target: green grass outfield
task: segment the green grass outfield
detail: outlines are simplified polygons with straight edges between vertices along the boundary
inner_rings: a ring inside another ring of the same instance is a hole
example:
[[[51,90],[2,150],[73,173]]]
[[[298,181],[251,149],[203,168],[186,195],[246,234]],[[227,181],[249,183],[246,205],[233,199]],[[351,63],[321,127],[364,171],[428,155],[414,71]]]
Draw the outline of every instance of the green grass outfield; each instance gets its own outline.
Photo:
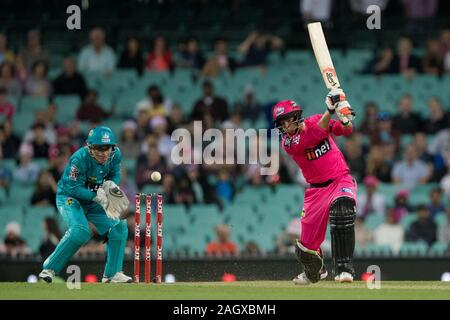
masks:
[[[211,282],[182,283],[170,284],[121,284],[81,283],[81,290],[69,290],[64,282],[51,284],[41,283],[30,284],[26,283],[0,283],[0,299],[118,299],[161,299],[165,300],[184,299],[212,300],[221,299],[243,300],[248,299],[290,300],[297,299],[450,299],[450,282],[424,281],[420,282],[404,281],[387,281],[381,282],[381,289],[368,289],[365,282],[356,281],[351,284],[341,284],[330,281],[326,281],[308,286],[297,286],[289,281],[247,281],[229,283]]]

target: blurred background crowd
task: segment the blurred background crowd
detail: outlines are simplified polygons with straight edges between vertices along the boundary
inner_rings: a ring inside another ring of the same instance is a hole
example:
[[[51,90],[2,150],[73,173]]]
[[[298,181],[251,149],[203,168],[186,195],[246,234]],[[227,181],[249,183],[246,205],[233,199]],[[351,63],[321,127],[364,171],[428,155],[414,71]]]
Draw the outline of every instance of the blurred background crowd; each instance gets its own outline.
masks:
[[[250,204],[253,214],[258,215],[251,202],[262,197],[271,202],[270,190],[286,185],[298,194],[267,245],[258,242],[259,237],[234,237],[233,217],[211,225],[198,250],[208,255],[260,254],[267,251],[282,254],[292,252],[292,240],[300,235],[301,193],[306,184],[295,164],[281,153],[279,174],[262,177],[259,165],[174,165],[170,155],[175,142],[170,138],[175,129],[185,128],[192,132],[194,121],[202,121],[202,129],[272,128],[270,111],[276,100],[294,98],[305,107],[306,116],[323,112],[325,91],[303,27],[310,21],[321,21],[324,25],[339,75],[350,102],[358,112],[354,132],[348,139],[337,139],[352,171],[360,186],[356,235],[358,248],[374,245],[381,250],[385,248],[396,254],[407,244],[416,243],[446,251],[450,242],[450,148],[450,102],[447,92],[431,88],[450,88],[450,26],[438,23],[449,15],[444,1],[330,1],[289,1],[284,5],[275,6],[267,1],[183,1],[177,9],[173,1],[142,1],[119,3],[113,10],[131,13],[145,12],[158,21],[140,30],[130,21],[122,23],[122,28],[90,21],[82,31],[64,31],[68,39],[49,31],[51,25],[62,18],[50,11],[48,20],[26,30],[20,21],[8,20],[0,34],[0,163],[1,213],[22,205],[23,220],[6,213],[1,221],[3,241],[0,252],[10,255],[38,252],[44,259],[62,236],[63,224],[56,213],[39,220],[44,231],[39,233],[38,245],[27,246],[28,232],[20,234],[34,208],[49,208],[54,212],[56,185],[71,154],[83,145],[89,129],[100,124],[109,125],[117,135],[124,158],[121,186],[131,200],[137,192],[162,192],[165,205],[189,212],[202,205],[213,206],[222,217],[238,204]],[[365,9],[369,2],[380,6],[383,14],[406,21],[391,34],[386,30],[374,31],[367,44],[333,13],[351,10],[351,22],[365,26]],[[383,87],[375,85],[360,88],[359,92],[345,86],[352,78],[375,82],[383,78],[396,94],[381,100]],[[104,250],[103,238],[98,235],[79,253],[98,253]],[[254,24],[232,25],[226,18],[237,20],[254,5]],[[354,49],[360,63],[356,69],[346,70],[346,52]],[[154,170],[163,174],[162,183],[153,183],[149,177]],[[185,17],[175,34],[175,20],[186,6]],[[130,208],[129,223],[131,253],[134,222]],[[4,7],[13,13],[19,6],[12,1],[5,1]],[[277,72],[299,70],[288,79]],[[217,21],[222,21],[226,31],[214,29]],[[108,21],[104,11],[97,21]],[[190,16],[197,23],[190,29]],[[290,91],[274,90],[285,85]],[[311,82],[308,88],[295,84]],[[199,8],[207,4],[209,14]],[[200,150],[190,149],[192,155],[204,151]],[[285,203],[279,203],[279,211],[284,210]],[[417,87],[426,94],[417,96]],[[247,193],[256,195],[247,202]],[[272,18],[265,23],[264,17],[271,14]],[[235,80],[240,85],[230,90]],[[259,137],[251,143],[259,144]],[[350,43],[354,34],[355,44]]]

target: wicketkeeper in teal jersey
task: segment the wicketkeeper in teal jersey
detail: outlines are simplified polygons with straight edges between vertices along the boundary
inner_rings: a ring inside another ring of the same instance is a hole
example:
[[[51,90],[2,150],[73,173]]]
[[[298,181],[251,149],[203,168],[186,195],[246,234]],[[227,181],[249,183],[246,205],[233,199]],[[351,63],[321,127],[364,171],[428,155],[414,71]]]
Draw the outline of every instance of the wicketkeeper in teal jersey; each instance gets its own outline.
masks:
[[[78,249],[90,240],[92,234],[88,225],[88,221],[94,225],[98,233],[107,237],[106,253],[107,257],[102,282],[110,282],[129,283],[133,280],[122,272],[124,253],[128,231],[126,221],[120,219],[121,214],[128,208],[129,201],[125,195],[118,186],[120,179],[121,152],[116,145],[116,138],[108,127],[101,126],[91,130],[87,139],[87,146],[81,148],[72,155],[57,186],[57,193],[56,202],[58,210],[69,228],[55,250],[44,262],[39,278],[47,282],[52,282],[54,275],[60,273]]]

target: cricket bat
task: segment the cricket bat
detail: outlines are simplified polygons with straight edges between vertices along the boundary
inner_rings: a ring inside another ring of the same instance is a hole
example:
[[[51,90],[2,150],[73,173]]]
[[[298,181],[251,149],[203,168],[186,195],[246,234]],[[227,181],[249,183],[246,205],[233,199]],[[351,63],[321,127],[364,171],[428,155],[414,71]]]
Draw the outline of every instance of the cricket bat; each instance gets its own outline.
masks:
[[[340,87],[340,84],[335,71],[333,64],[323,32],[322,27],[320,21],[315,23],[310,23],[307,25],[310,38],[314,53],[320,70],[324,81],[326,86],[329,90]]]

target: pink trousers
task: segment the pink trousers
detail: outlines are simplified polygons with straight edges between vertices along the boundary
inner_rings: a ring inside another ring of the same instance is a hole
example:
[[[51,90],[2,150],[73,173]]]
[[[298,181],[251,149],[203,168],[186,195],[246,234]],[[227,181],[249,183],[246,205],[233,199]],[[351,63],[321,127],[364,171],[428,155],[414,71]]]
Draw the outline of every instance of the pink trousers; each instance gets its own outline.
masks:
[[[334,200],[340,197],[349,197],[357,201],[357,185],[354,179],[349,175],[345,175],[335,179],[332,183],[325,187],[319,188],[307,188],[305,192],[304,206],[303,211],[303,216],[301,220],[302,227],[301,236],[301,243],[307,248],[311,250],[318,250],[325,238],[327,226],[329,219],[329,210],[331,205]]]

